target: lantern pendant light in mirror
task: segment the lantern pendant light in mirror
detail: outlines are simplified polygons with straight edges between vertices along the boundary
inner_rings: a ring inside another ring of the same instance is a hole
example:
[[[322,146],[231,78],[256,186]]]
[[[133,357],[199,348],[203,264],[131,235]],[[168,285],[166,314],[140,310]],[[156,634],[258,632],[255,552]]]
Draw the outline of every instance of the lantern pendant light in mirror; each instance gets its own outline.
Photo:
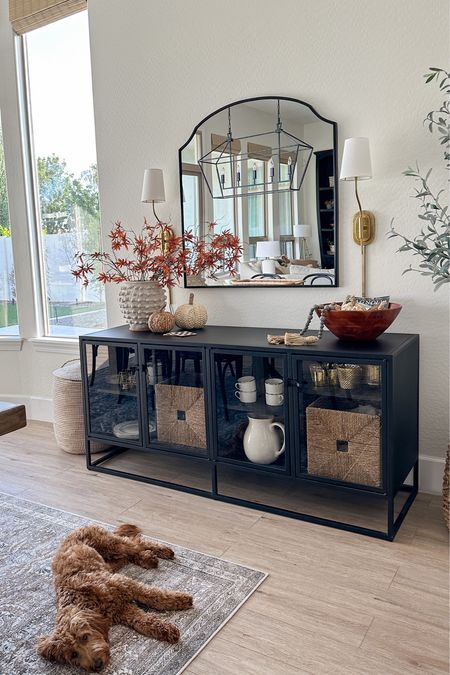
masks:
[[[298,191],[302,184],[313,150],[313,146],[287,131],[283,127],[280,99],[276,99],[277,114],[275,129],[245,136],[233,137],[231,107],[228,108],[228,131],[225,137],[217,136],[217,144],[197,161],[213,199],[233,198],[279,191],[287,189]],[[240,179],[232,180],[234,175],[233,158],[237,153],[241,161],[256,160],[268,163],[268,172],[259,169],[255,161],[252,164],[252,171],[249,184]],[[288,177],[284,176],[282,168],[287,159]],[[219,192],[214,189],[214,173],[217,177]],[[230,181],[226,179],[226,172],[232,177]],[[243,152],[243,146],[247,146],[247,153]]]

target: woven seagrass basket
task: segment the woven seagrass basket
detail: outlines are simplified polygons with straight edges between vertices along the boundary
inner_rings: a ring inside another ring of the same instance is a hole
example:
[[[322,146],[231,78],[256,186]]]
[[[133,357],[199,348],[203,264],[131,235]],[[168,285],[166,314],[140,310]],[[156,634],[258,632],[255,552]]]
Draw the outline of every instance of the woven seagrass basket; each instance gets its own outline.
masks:
[[[450,444],[447,450],[445,466],[443,480],[443,488],[442,492],[443,500],[442,506],[444,519],[449,530],[450,530]]]
[[[73,360],[66,363],[60,368],[53,372],[53,404],[54,434],[58,446],[67,453],[76,454],[85,454],[84,419],[82,397],[81,369],[79,360]],[[91,453],[104,451],[109,446],[99,443],[91,443]]]
[[[381,432],[380,415],[355,412],[333,408],[329,398],[321,397],[306,408],[307,430],[307,465],[309,474],[352,483],[377,487],[381,487]],[[343,408],[346,402],[341,400],[338,405]]]

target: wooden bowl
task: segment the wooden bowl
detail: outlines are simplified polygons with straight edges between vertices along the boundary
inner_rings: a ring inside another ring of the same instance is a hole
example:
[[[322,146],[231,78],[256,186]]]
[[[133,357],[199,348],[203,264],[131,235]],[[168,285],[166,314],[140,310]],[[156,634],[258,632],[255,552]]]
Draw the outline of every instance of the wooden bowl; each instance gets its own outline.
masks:
[[[342,340],[351,341],[367,341],[376,339],[379,336],[392,324],[402,309],[402,305],[395,303],[390,303],[388,309],[363,311],[357,310],[353,311],[329,310],[325,312],[324,319],[324,325],[337,337]],[[320,317],[322,313],[322,308],[317,308],[316,313]]]

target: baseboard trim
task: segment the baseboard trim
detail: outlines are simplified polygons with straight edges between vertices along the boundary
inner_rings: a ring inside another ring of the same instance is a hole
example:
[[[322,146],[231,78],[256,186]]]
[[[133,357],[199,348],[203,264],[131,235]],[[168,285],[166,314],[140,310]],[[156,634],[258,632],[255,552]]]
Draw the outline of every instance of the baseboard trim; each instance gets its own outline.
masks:
[[[0,400],[3,401],[18,404],[22,404],[26,406],[27,419],[38,421],[53,422],[53,402],[51,398],[38,397],[34,396],[8,395],[6,394],[0,394]]]
[[[421,455],[419,463],[419,486],[420,492],[432,494],[440,494],[442,491],[442,482],[445,462],[444,458],[439,458],[427,455]],[[6,395],[0,394],[0,400],[13,403],[21,403],[26,406],[28,419],[53,423],[53,402],[51,398],[29,396],[11,395]]]
[[[432,494],[442,494],[442,486],[445,463],[445,459],[426,455],[421,455],[419,459],[419,491]]]

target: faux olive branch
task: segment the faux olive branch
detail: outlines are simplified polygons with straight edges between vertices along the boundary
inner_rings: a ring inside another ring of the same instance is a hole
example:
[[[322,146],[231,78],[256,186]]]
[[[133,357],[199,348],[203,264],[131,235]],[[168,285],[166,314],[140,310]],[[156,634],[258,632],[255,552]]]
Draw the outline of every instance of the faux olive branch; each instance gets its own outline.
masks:
[[[396,252],[411,252],[415,256],[419,256],[422,261],[417,268],[409,267],[402,274],[413,271],[425,276],[430,276],[436,290],[446,283],[450,283],[450,216],[448,212],[448,205],[444,206],[441,202],[441,195],[446,192],[443,188],[435,194],[428,182],[433,169],[429,169],[424,176],[416,162],[416,168],[409,167],[404,173],[405,176],[412,177],[419,185],[412,196],[420,201],[418,219],[424,222],[420,233],[413,238],[409,238],[395,230],[392,219],[388,238],[399,237],[403,242]],[[444,146],[444,159],[447,169],[450,169],[450,103],[447,98],[438,110],[429,112],[424,121],[427,125],[430,134],[436,129],[440,135],[440,144]],[[446,95],[450,94],[450,73],[440,68],[430,68],[428,73],[424,75],[426,84],[433,82],[438,83],[440,91]]]

